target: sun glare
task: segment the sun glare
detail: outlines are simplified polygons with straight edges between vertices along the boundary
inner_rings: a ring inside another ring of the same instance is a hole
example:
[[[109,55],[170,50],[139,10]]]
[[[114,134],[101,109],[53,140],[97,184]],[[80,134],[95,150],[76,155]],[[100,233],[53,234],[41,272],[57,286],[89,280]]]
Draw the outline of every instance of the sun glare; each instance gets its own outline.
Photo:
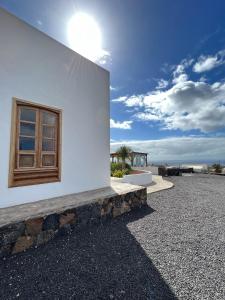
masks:
[[[102,35],[100,29],[98,25],[92,17],[87,14],[83,13],[76,13],[70,20],[68,24],[68,40],[71,47],[75,51],[89,59],[93,61],[97,61],[104,57],[108,53],[102,49]]]

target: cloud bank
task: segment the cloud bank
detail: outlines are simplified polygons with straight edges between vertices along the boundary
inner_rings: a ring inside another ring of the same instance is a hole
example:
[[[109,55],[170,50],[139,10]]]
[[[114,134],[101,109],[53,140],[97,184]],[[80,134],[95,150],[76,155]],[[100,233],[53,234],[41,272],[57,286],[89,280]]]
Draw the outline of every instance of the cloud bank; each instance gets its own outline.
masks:
[[[194,59],[183,59],[179,65],[173,67],[170,82],[170,87],[168,87],[168,81],[159,80],[158,84],[155,89],[145,94],[126,96],[122,96],[111,101],[115,103],[118,102],[122,103],[127,107],[135,108],[136,112],[132,115],[132,119],[147,122],[159,122],[162,130],[176,130],[189,131],[194,129],[199,130],[204,133],[220,130],[225,127],[225,81],[208,83],[204,76],[198,80],[194,81],[190,79],[187,73],[187,69],[193,65]],[[203,70],[208,70],[212,67],[223,63],[222,57],[225,56],[225,51],[219,51],[212,61],[210,57],[200,57],[193,67],[196,72]]]
[[[157,140],[130,141],[111,142],[111,151],[113,152],[118,149],[122,145],[129,145],[133,149],[137,151],[145,152],[149,153],[149,161],[151,162],[158,161],[156,162],[173,160],[176,161],[198,161],[211,160],[217,162],[220,160],[225,160],[225,155],[224,151],[225,147],[225,138],[223,137],[212,138],[198,137],[172,137],[174,138],[169,138]]]

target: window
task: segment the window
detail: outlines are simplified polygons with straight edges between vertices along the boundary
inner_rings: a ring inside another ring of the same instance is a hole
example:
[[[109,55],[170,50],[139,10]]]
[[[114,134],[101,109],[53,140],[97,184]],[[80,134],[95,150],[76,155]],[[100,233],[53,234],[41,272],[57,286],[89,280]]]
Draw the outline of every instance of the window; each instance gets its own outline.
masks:
[[[28,185],[60,181],[60,147],[61,115],[61,111],[56,109],[23,101],[14,98],[12,125],[11,157],[10,162],[10,167],[9,186],[11,187]]]

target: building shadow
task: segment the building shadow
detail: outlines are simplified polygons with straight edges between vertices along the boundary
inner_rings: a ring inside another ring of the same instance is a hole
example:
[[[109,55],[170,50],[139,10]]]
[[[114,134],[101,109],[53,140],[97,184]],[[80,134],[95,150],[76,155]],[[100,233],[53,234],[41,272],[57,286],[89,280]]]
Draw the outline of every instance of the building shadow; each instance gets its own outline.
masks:
[[[61,236],[47,244],[37,249],[32,249],[26,252],[5,259],[0,262],[0,299],[116,299],[177,299],[169,286],[164,280],[157,269],[127,227],[128,223],[133,222],[154,212],[155,211],[147,206],[120,217],[108,221],[100,225],[81,228],[72,231],[70,235]]]

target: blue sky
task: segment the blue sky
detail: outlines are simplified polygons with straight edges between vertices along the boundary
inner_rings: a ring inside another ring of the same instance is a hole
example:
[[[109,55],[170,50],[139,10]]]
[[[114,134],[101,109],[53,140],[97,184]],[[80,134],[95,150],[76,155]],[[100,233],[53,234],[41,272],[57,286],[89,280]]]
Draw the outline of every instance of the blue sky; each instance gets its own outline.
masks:
[[[114,151],[120,144],[128,144],[137,150],[149,152],[153,161],[168,160],[213,160],[217,161],[225,159],[225,29],[225,2],[221,0],[191,0],[187,1],[181,0],[168,1],[164,0],[113,0],[82,0],[78,1],[48,0],[32,1],[28,0],[12,1],[0,0],[0,5],[24,20],[61,42],[69,46],[67,36],[67,29],[68,20],[79,11],[91,15],[96,21],[101,29],[104,49],[107,54],[104,59],[97,62],[110,71],[111,75],[111,146]]]

